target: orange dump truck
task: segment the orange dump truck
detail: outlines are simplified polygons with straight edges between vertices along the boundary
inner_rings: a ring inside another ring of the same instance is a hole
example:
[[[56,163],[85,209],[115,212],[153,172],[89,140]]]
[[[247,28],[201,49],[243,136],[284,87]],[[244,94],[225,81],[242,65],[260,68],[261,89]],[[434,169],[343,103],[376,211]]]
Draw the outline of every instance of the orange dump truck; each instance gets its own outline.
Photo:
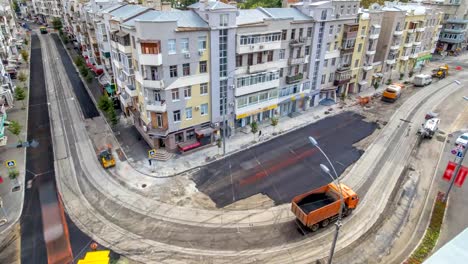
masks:
[[[292,203],[292,211],[296,216],[299,223],[313,231],[318,230],[320,226],[324,227],[328,226],[330,222],[338,217],[340,206],[340,190],[338,186],[333,183],[318,188],[304,194],[299,195],[293,198]],[[344,205],[343,210],[343,216],[349,215],[357,206],[359,199],[356,193],[352,189],[341,183],[341,187],[343,194]]]

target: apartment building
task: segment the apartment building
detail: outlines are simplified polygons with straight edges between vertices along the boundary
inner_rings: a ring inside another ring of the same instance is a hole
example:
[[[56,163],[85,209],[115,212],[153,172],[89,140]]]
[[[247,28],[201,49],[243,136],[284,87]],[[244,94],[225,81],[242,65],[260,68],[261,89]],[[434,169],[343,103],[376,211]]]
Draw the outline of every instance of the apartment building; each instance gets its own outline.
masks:
[[[56,18],[61,18],[62,16],[63,9],[62,2],[61,0],[33,0],[33,8],[37,17],[39,22],[43,23],[52,24],[53,19]]]
[[[168,12],[158,11],[150,11],[135,17],[122,24],[122,29],[129,33],[133,57],[134,72],[136,79],[135,90],[126,89],[120,95],[121,101],[128,105],[133,114],[134,125],[153,148],[164,148],[170,151],[180,150],[185,151],[204,145],[212,143],[215,138],[215,130],[212,126],[212,112],[219,112],[219,108],[213,107],[211,71],[210,54],[211,47],[210,34],[210,28],[207,22],[202,19],[193,10]]]
[[[436,8],[440,8],[443,12],[443,18],[440,26],[442,29],[439,38],[437,47],[439,51],[455,51],[467,48],[467,38],[466,34],[468,25],[468,4],[466,0],[429,0],[424,2],[425,6]]]
[[[374,77],[375,79],[376,66],[381,65],[381,61],[374,61],[374,57],[377,52],[377,45],[380,34],[383,16],[383,11],[376,9],[371,9],[367,10],[361,10],[359,16],[359,24],[345,27],[345,39],[355,36],[355,42],[352,59],[352,77],[345,95],[349,93],[357,93],[365,90],[372,86]],[[344,44],[349,43],[348,39]]]
[[[237,26],[236,47],[236,74],[235,92],[236,104],[235,111],[236,115],[235,122],[235,127],[243,127],[254,121],[260,122],[276,115],[286,116],[307,108],[310,100],[309,94],[310,90],[310,85],[308,69],[310,62],[313,26],[313,20],[295,8],[260,8],[251,10],[239,10],[239,14],[236,19]]]

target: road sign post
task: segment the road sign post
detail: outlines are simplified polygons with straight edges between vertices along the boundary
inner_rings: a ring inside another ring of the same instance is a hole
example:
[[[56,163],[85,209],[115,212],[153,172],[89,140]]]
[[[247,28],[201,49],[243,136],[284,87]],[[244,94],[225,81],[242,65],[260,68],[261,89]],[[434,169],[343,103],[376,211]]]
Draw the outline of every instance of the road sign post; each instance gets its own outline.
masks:
[[[466,155],[468,148],[468,147],[464,147],[463,150],[462,154],[461,152],[461,157],[458,156],[459,150],[456,156],[460,158],[459,159],[456,167],[452,177],[450,183],[449,187],[444,197],[443,202],[446,202],[448,198],[450,192],[454,184],[463,162],[464,158]]]
[[[155,170],[155,163],[156,153],[156,149],[152,149],[148,151],[149,164],[151,168],[151,171],[154,172]]]
[[[9,160],[5,162],[5,166],[9,169],[12,169],[16,167],[16,161],[14,160]]]

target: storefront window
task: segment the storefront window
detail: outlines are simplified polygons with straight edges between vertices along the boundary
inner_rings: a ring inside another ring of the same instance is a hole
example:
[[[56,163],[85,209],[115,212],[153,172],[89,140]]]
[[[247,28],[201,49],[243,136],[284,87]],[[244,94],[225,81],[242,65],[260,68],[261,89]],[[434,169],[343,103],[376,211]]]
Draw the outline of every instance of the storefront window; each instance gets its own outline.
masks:
[[[195,131],[196,130],[192,129],[190,130],[189,130],[186,132],[186,136],[187,140],[194,140],[195,138]]]
[[[181,133],[176,133],[175,135],[175,139],[176,143],[179,143],[184,142],[184,137],[183,132],[179,132]]]

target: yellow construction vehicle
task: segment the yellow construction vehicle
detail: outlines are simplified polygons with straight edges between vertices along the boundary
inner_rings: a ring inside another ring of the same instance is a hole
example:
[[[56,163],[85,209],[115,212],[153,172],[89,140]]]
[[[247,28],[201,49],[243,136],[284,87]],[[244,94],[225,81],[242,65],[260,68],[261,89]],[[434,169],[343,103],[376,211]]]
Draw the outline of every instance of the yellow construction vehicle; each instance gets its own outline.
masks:
[[[432,72],[432,77],[438,78],[441,79],[445,78],[449,73],[449,67],[447,64],[443,66],[440,66],[438,69],[434,69]]]
[[[111,151],[111,148],[106,148],[108,149],[104,149],[99,152],[98,157],[99,161],[103,167],[103,168],[107,169],[107,168],[115,166],[116,163]]]

